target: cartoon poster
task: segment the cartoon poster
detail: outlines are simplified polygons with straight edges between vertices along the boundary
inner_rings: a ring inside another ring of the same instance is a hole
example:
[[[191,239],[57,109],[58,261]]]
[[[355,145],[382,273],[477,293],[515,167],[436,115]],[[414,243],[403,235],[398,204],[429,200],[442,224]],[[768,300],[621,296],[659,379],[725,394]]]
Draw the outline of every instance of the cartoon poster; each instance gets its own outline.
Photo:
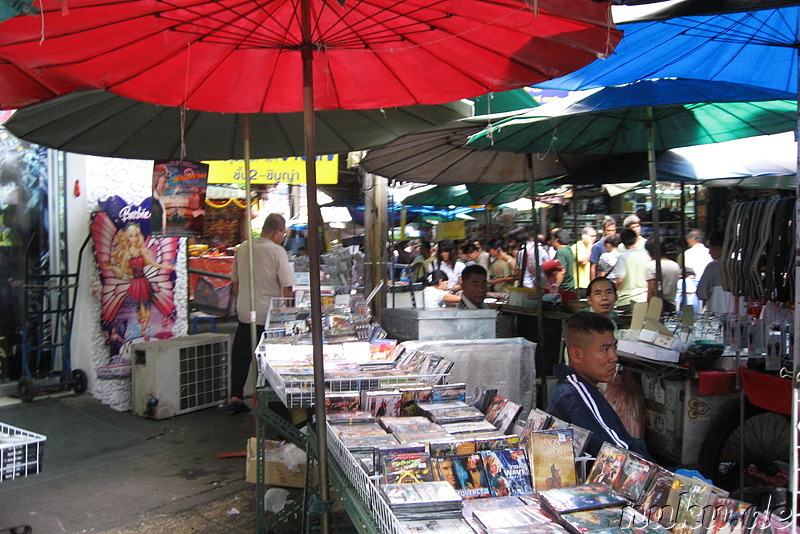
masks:
[[[153,177],[151,234],[155,236],[178,236],[197,237],[202,236],[205,212],[205,200],[209,165],[204,163],[176,160],[156,160],[154,164]]]
[[[171,329],[176,317],[173,294],[176,276],[174,271],[179,245],[178,237],[152,237],[150,230],[150,198],[146,199],[141,205],[133,206],[116,196],[100,202],[100,211],[93,213],[91,227],[95,256],[100,270],[102,317],[101,327],[104,333],[109,355],[108,363],[98,368],[98,378],[130,376],[130,341],[138,339],[164,339],[172,336]]]

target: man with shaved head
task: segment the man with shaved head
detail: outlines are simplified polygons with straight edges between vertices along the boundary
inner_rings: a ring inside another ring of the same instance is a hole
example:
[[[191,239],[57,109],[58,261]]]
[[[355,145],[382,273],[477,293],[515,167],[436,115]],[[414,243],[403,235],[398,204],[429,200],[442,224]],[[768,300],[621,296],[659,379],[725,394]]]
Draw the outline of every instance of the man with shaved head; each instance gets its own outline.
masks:
[[[547,411],[554,416],[592,432],[586,452],[596,457],[604,441],[618,447],[630,450],[649,459],[649,455],[642,442],[633,438],[626,430],[618,415],[597,388],[597,384],[611,382],[617,371],[616,340],[614,334],[614,325],[608,318],[596,313],[582,311],[574,314],[568,321],[565,328],[565,342],[570,365],[558,364],[554,367],[554,374],[559,380],[550,398]]]

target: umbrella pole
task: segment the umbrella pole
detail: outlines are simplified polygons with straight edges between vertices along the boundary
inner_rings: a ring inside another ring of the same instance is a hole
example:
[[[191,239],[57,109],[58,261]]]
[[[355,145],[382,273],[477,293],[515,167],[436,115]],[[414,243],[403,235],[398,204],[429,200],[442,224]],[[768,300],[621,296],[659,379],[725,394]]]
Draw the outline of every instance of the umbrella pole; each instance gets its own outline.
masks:
[[[329,502],[327,432],[324,400],[325,396],[322,325],[322,313],[320,287],[320,262],[318,233],[319,225],[318,214],[320,213],[317,200],[315,127],[313,83],[313,52],[311,40],[311,23],[310,0],[301,0],[302,61],[303,77],[304,130],[307,188],[308,220],[309,238],[308,242],[310,281],[311,311],[311,324],[313,355],[314,387],[314,407],[318,450],[320,499],[323,505],[320,521],[321,532],[325,534],[329,533],[329,516],[327,504]]]
[[[653,236],[655,247],[656,287],[656,295],[661,298],[663,296],[661,287],[662,279],[661,258],[660,235],[659,218],[657,201],[656,172],[655,145],[653,127],[653,112],[652,107],[647,107],[647,133],[648,155],[648,165],[651,193]]]
[[[256,320],[256,312],[254,278],[252,223],[251,187],[250,170],[250,149],[249,126],[249,115],[243,114],[243,145],[245,176],[246,218],[245,226],[247,234],[246,239],[249,244],[248,265],[249,300],[250,310],[250,344],[251,366],[253,368],[255,364],[251,357],[254,355],[258,336]]]
[[[538,233],[539,233],[538,218],[536,207],[537,194],[536,191],[536,180],[533,167],[533,161],[532,154],[528,153],[526,159],[531,185],[531,191],[530,195],[532,207],[532,221],[533,231],[535,272],[535,286],[540,292],[537,316],[537,332],[539,345],[544,342],[544,328],[543,297],[546,288],[541,287],[541,270],[539,254]]]
[[[681,181],[680,204],[681,208],[680,233],[681,238],[686,235],[685,214],[686,205],[685,194],[685,184]],[[681,254],[681,282],[682,286],[681,297],[681,301],[679,310],[682,310],[686,302],[686,271],[685,267],[684,254]]]

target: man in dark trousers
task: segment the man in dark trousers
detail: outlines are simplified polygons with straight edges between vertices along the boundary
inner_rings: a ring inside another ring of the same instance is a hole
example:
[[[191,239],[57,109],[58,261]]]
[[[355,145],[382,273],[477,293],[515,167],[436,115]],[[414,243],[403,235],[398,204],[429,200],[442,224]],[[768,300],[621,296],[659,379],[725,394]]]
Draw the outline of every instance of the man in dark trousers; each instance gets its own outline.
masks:
[[[235,253],[232,272],[232,279],[236,296],[237,317],[239,322],[232,346],[231,377],[231,401],[230,408],[234,414],[248,412],[249,408],[243,401],[243,392],[253,356],[250,345],[250,288],[248,271],[251,242],[254,252],[252,264],[254,269],[254,287],[256,322],[259,334],[263,331],[272,298],[292,298],[293,294],[294,275],[286,251],[281,245],[286,235],[286,221],[281,215],[273,213],[266,217],[260,237],[244,242]]]
[[[595,313],[582,311],[574,314],[568,321],[565,328],[565,339],[570,365],[558,364],[554,368],[554,374],[559,380],[551,395],[547,411],[554,416],[592,432],[587,449],[588,453],[596,457],[603,443],[608,442],[615,446],[633,451],[647,459],[651,459],[643,443],[629,435],[617,414],[597,388],[597,384],[610,382],[617,373],[617,357],[613,323],[607,318]]]

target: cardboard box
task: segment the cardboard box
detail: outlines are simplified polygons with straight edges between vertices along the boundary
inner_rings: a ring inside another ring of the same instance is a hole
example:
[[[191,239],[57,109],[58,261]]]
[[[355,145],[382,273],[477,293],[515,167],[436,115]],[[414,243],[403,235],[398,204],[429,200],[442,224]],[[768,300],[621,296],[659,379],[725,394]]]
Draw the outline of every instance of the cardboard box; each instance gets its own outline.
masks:
[[[301,466],[300,470],[296,473],[291,471],[282,463],[273,461],[265,461],[264,469],[265,473],[264,484],[272,486],[277,486],[299,488],[305,487],[305,464]],[[256,483],[257,463],[256,453],[257,449],[257,438],[251,436],[247,443],[246,474],[246,482],[251,483]],[[269,451],[277,449],[281,444],[280,442],[265,440],[265,450]]]
[[[651,344],[633,340],[621,339],[618,342],[617,351],[620,352],[630,354],[651,360],[674,363],[678,363],[681,355],[679,351],[662,348]]]

